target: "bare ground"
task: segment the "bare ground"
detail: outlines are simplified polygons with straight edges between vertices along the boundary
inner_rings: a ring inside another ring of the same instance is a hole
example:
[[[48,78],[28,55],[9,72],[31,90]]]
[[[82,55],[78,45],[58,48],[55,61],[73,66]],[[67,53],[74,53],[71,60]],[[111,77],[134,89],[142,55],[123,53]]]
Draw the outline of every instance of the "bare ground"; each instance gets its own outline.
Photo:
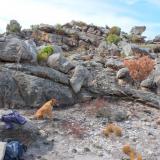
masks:
[[[160,126],[156,122],[160,115],[159,110],[151,108],[139,103],[134,102],[118,101],[110,102],[106,99],[104,106],[100,105],[98,109],[95,107],[96,103],[78,104],[70,108],[62,109],[53,109],[54,114],[54,118],[52,121],[48,120],[32,120],[35,125],[39,126],[41,133],[47,138],[38,138],[30,144],[24,158],[27,160],[38,160],[36,159],[45,160],[112,160],[122,160],[128,158],[122,151],[122,147],[126,144],[130,144],[138,152],[142,154],[144,160],[160,160],[160,143],[159,139],[160,135]],[[117,137],[113,135],[106,137],[102,134],[102,130],[106,124],[107,124],[111,121],[118,125],[122,128],[123,132],[122,137]],[[32,119],[34,110],[19,110],[19,112],[27,117]],[[121,118],[117,118],[119,113],[123,115],[120,115]],[[98,112],[101,109],[104,114]]]

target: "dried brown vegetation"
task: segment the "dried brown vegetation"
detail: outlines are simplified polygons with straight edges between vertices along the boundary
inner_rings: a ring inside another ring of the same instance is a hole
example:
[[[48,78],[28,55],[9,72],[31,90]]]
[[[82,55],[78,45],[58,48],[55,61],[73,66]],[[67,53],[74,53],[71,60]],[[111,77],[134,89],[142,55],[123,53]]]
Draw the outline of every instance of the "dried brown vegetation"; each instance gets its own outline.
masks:
[[[129,69],[131,77],[133,78],[133,80],[137,81],[141,81],[147,78],[148,76],[154,68],[155,63],[154,60],[150,59],[148,56],[144,56],[137,59],[131,60],[124,60],[124,65]]]
[[[112,123],[107,125],[106,126],[103,130],[103,134],[108,137],[110,134],[114,133],[115,135],[120,137],[121,135],[122,137],[122,131],[121,127],[117,126],[119,125],[113,124]]]
[[[87,102],[83,105],[86,107],[87,113],[89,113],[89,115],[93,115],[97,114],[98,111],[103,108],[106,107],[107,102],[106,101],[104,98],[99,98],[95,99],[95,100],[91,102]]]
[[[76,121],[69,121],[65,120],[62,125],[63,129],[64,129],[76,138],[83,138],[86,133],[87,135],[87,128],[83,126],[82,125],[80,122]]]

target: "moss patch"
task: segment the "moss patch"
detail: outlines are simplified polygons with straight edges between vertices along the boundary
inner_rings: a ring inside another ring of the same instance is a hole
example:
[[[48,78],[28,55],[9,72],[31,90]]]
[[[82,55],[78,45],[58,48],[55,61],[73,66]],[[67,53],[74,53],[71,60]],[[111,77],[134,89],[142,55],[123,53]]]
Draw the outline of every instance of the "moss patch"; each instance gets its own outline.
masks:
[[[37,58],[38,62],[47,60],[50,55],[54,52],[54,50],[52,46],[47,46],[45,47],[39,51],[38,55],[37,53]]]

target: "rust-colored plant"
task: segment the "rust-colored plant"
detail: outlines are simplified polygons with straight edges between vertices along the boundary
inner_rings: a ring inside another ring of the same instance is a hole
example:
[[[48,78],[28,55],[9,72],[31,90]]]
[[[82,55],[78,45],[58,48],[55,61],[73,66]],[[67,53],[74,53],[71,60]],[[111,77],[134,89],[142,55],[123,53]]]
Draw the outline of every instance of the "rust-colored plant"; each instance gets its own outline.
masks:
[[[87,132],[87,128],[81,125],[80,122],[76,121],[64,121],[63,124],[63,128],[67,131],[72,135],[77,138],[83,138],[84,136]]]
[[[105,99],[103,98],[98,98],[93,101],[91,101],[85,104],[85,106],[87,110],[87,111],[90,115],[94,115],[97,114],[98,111],[103,108],[106,107],[106,103],[107,103]]]
[[[153,60],[147,56],[143,56],[137,59],[131,60],[124,60],[124,65],[129,69],[131,77],[133,78],[133,80],[137,81],[141,81],[147,78],[150,73],[153,69],[155,64],[154,60]]]

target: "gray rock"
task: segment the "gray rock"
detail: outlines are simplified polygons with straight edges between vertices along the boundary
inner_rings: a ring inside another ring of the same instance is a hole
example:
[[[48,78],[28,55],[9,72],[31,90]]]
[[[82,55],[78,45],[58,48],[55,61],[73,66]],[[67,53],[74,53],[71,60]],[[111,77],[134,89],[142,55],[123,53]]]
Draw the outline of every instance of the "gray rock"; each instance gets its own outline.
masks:
[[[116,77],[118,78],[116,79],[121,79],[129,77],[129,69],[127,68],[121,68],[117,73]]]
[[[96,50],[100,56],[104,57],[105,56],[120,56],[120,51],[118,47],[114,44],[107,44],[106,41],[102,41],[99,45],[97,49]]]
[[[5,42],[0,42],[0,60],[10,62],[22,62],[35,63],[36,61],[36,49],[35,44],[34,42],[30,40],[24,41],[21,40],[16,37],[8,37]]]
[[[76,66],[74,73],[70,80],[70,84],[75,93],[78,93],[85,82],[85,81],[88,77],[89,73],[87,69],[85,67],[81,66]]]
[[[149,57],[154,59],[156,57],[154,55],[149,53],[149,51],[145,48],[141,48],[138,46],[134,44],[132,44],[126,43],[126,44],[122,46],[122,54],[126,56],[126,57],[129,56],[134,56],[138,55],[143,56],[144,55],[149,56]]]
[[[32,30],[38,30],[43,31],[49,33],[53,33],[55,31],[54,26],[46,24],[41,24],[39,25],[33,25],[31,26]]]
[[[109,44],[106,43],[106,41],[102,41],[99,45],[97,49],[96,50],[98,54],[99,55],[103,57],[110,55],[109,48]]]
[[[62,72],[67,73],[73,68],[74,68],[73,64],[65,58],[64,58],[62,54],[58,53],[54,54],[52,54],[52,55],[48,57],[48,59],[47,63],[49,67],[53,68]]]
[[[159,35],[155,36],[155,38],[153,40],[153,42],[155,42],[159,43],[160,41],[160,35]]]
[[[140,35],[146,30],[146,26],[136,26],[132,28],[130,32],[132,34],[136,35]]]
[[[110,58],[106,60],[105,67],[109,67],[115,69],[119,69],[124,67],[124,65],[123,61],[120,60],[115,58]]]
[[[142,81],[140,85],[141,87],[150,88],[148,89],[153,89],[154,85],[154,80],[151,76],[150,78],[148,78]]]

